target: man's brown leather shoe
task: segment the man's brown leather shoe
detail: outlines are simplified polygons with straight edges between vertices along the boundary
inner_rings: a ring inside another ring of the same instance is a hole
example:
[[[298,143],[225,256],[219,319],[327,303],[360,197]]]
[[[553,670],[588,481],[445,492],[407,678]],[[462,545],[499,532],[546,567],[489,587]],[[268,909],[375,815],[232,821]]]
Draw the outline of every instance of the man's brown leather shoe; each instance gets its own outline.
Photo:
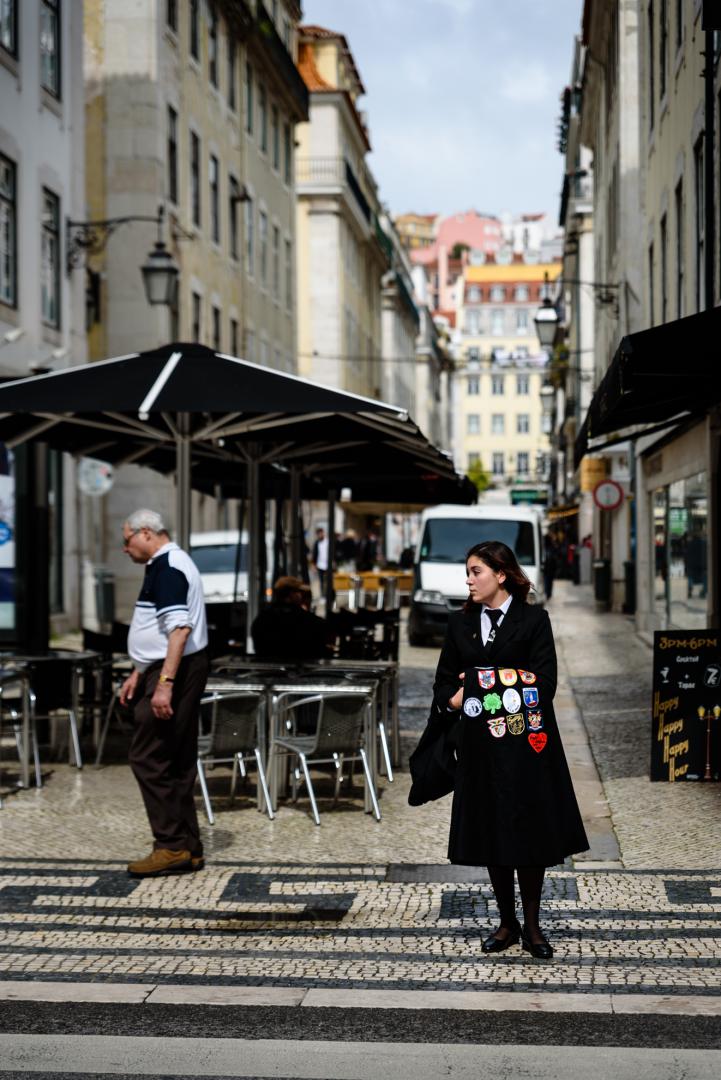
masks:
[[[191,867],[193,871],[198,871],[204,869],[205,863],[204,857],[201,853],[201,855],[191,855]]]
[[[148,857],[128,864],[127,870],[130,875],[136,877],[150,877],[168,875],[176,873],[190,872],[194,869],[190,852],[186,850],[177,851],[161,848],[153,850]]]

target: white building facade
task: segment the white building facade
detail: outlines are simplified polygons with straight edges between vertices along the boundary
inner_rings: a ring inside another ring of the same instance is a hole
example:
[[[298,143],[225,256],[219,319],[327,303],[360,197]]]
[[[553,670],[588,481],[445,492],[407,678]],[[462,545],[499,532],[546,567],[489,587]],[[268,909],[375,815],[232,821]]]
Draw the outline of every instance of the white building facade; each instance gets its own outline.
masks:
[[[20,377],[85,361],[86,353],[84,282],[66,272],[66,222],[84,219],[83,3],[59,3],[46,0],[9,0],[0,6],[0,283],[0,376]],[[48,463],[50,494],[50,608],[60,628],[77,614],[78,588],[75,516],[73,502],[74,469],[70,460],[51,453]],[[3,455],[0,498],[4,520],[12,511],[12,483],[13,455]],[[3,601],[0,629],[11,629],[6,623],[16,617]],[[11,555],[10,542],[2,545],[1,561]]]

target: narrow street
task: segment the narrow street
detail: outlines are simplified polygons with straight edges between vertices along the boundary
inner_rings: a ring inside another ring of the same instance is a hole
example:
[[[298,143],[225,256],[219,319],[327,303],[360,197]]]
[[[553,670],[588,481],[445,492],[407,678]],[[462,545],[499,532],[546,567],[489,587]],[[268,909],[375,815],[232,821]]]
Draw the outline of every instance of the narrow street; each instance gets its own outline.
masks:
[[[1,1076],[74,1074],[329,1077],[371,1077],[390,1067],[399,1076],[476,1076],[481,1065],[510,1077],[531,1066],[536,1076],[577,1076],[573,1047],[584,1046],[586,1075],[651,1076],[716,1076],[721,1062],[721,937],[718,915],[721,898],[721,794],[717,785],[648,783],[651,653],[625,616],[595,613],[590,590],[562,581],[549,605],[557,638],[561,676],[557,700],[559,721],[592,846],[591,851],[546,875],[544,925],[555,948],[554,960],[543,964],[515,948],[495,960],[480,953],[479,940],[495,922],[495,912],[485,871],[451,866],[444,860],[450,800],[417,809],[407,807],[408,774],[404,770],[382,788],[380,824],[362,814],[358,790],[334,809],[321,799],[321,827],[314,828],[304,802],[282,808],[272,824],[241,797],[233,808],[226,798],[226,774],[211,780],[218,824],[204,831],[209,864],[203,873],[139,882],[126,877],[124,861],[144,850],[146,835],[142,808],[129,770],[120,764],[79,772],[66,765],[54,766],[42,790],[17,793],[3,807],[0,948]],[[422,730],[438,650],[403,648],[403,736],[406,753]]]

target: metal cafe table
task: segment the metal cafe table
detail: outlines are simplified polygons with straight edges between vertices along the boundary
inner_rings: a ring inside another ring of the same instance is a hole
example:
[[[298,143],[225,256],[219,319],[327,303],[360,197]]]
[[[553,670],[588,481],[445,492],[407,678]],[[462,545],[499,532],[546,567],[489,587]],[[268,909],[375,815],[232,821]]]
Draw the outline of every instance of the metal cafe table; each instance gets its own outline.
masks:
[[[221,657],[212,664],[217,673],[240,678],[255,678],[269,680],[273,678],[316,676],[346,678],[349,684],[360,679],[379,681],[376,705],[380,709],[379,720],[390,739],[390,759],[393,766],[400,765],[400,732],[398,707],[399,695],[399,664],[392,660],[340,659],[323,659],[298,663],[266,661],[254,662],[252,658]],[[393,775],[387,770],[391,781]]]
[[[27,696],[28,707],[23,713],[22,765],[22,782],[25,787],[29,786],[30,766],[30,744],[34,735],[34,713],[39,712],[41,716],[54,707],[70,712],[79,720],[81,710],[78,677],[92,674],[102,658],[101,654],[91,650],[78,651],[49,649],[45,652],[34,654],[0,653],[0,663],[5,672],[14,674],[17,679],[21,675],[27,679]],[[76,761],[80,768],[79,746],[77,742],[76,749]]]

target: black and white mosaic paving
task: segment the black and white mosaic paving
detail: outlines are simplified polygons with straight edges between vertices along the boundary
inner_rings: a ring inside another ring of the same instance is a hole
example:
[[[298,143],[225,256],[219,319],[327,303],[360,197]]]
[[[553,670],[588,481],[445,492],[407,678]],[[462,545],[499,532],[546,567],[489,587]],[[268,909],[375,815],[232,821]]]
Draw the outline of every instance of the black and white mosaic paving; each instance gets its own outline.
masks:
[[[402,989],[532,990],[717,995],[721,989],[721,871],[641,871],[558,869],[547,873],[543,923],[557,951],[551,964],[535,961],[516,947],[493,959],[480,953],[480,940],[495,924],[495,908],[484,872],[441,866],[213,862],[204,872],[161,879],[132,880],[120,863],[0,859],[0,980],[34,980],[225,984]]]

